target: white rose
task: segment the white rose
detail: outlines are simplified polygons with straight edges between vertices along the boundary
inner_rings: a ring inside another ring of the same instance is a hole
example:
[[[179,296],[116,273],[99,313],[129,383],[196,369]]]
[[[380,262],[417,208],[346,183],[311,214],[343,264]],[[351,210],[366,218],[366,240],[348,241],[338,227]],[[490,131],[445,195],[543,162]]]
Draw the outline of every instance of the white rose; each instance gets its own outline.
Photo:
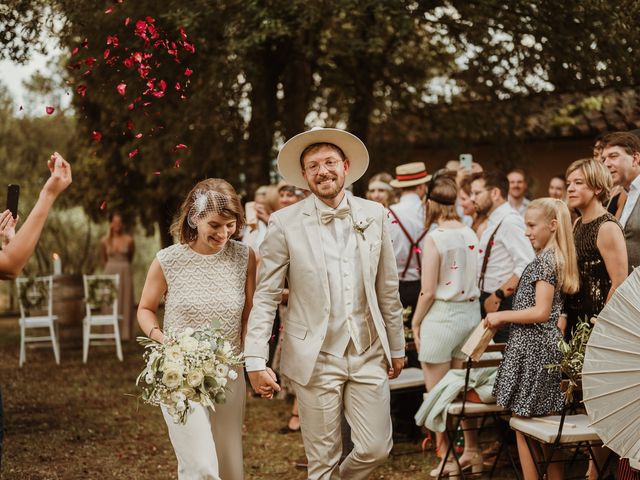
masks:
[[[217,376],[222,377],[226,377],[229,371],[229,368],[224,364],[218,364],[216,367],[216,372]]]
[[[202,384],[202,383],[204,379],[204,375],[202,371],[198,370],[193,370],[187,374],[187,381],[188,385],[195,388]]]
[[[183,351],[188,352],[193,352],[197,350],[199,342],[196,339],[192,337],[183,337],[180,341],[180,345]]]
[[[154,380],[154,376],[153,372],[148,371],[145,377],[146,384],[152,384]]]
[[[186,399],[186,395],[181,391],[173,391],[170,396],[171,402],[175,403],[182,402]]]
[[[169,347],[165,349],[165,356],[166,362],[182,363],[183,357],[181,349],[178,345],[174,345]]]
[[[186,410],[186,405],[184,401],[180,401],[176,403],[175,408],[176,412],[182,412]]]
[[[169,368],[165,368],[162,379],[162,383],[169,388],[175,388],[181,385],[182,381],[182,369],[174,365],[170,365]]]
[[[238,373],[234,370],[230,370],[228,374],[228,377],[232,380],[236,380],[238,377]]]

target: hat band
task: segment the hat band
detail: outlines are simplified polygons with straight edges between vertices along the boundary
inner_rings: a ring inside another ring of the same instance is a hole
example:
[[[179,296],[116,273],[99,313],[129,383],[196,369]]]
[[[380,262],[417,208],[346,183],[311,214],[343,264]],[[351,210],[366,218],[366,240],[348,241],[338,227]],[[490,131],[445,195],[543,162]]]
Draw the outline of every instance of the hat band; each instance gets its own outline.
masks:
[[[422,171],[414,174],[400,175],[396,175],[396,180],[401,181],[405,181],[418,179],[423,178],[427,176],[427,172],[426,171]]]

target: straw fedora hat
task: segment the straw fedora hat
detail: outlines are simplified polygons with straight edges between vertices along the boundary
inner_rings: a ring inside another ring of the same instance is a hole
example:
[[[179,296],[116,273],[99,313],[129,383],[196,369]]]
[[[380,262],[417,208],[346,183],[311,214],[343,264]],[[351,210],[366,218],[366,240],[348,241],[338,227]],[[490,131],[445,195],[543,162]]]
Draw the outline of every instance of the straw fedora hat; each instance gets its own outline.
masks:
[[[431,177],[427,172],[425,164],[422,162],[414,162],[397,166],[395,170],[396,178],[390,182],[390,185],[395,188],[402,188],[416,186],[430,181]]]
[[[345,179],[345,188],[359,179],[367,170],[369,162],[369,154],[363,142],[353,134],[340,129],[315,127],[310,130],[297,135],[288,140],[281,149],[277,158],[278,170],[286,183],[304,189],[309,189],[308,184],[302,174],[302,168],[300,162],[301,155],[305,148],[316,143],[329,143],[338,146],[344,153],[350,164],[349,171]]]

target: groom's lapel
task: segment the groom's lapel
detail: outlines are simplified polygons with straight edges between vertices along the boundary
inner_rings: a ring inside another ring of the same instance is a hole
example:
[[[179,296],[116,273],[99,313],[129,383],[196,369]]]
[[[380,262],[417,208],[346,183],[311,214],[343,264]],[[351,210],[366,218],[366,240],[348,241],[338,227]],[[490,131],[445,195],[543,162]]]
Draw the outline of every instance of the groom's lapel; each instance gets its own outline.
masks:
[[[309,255],[313,260],[321,282],[328,301],[329,297],[329,290],[327,270],[323,251],[321,234],[316,205],[313,196],[309,196],[304,200],[305,204],[303,208],[303,216],[302,220],[303,226],[303,230],[307,239],[309,251]]]
[[[369,289],[371,288],[372,284],[370,261],[369,252],[370,254],[370,245],[368,235],[372,235],[372,232],[368,232],[368,229],[361,233],[354,229],[354,233],[356,236],[359,254],[361,259],[362,275],[365,288],[365,292],[367,292],[367,296],[369,296]],[[352,213],[352,221],[354,228],[358,221],[364,221],[367,217],[365,210],[359,204],[358,200],[351,198],[349,201]]]

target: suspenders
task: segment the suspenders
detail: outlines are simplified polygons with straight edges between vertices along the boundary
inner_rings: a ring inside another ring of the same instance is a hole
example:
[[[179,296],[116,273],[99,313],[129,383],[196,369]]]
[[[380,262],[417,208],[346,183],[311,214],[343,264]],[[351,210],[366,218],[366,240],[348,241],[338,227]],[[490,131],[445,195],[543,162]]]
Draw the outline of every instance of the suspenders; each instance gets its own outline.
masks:
[[[502,220],[495,229],[489,239],[484,253],[482,265],[478,284],[481,292],[484,291],[484,279],[487,266],[490,254],[494,241],[494,239],[501,225]]]
[[[427,230],[424,230],[419,237],[415,240],[413,239],[394,211],[389,207],[389,211],[393,216],[398,225],[407,239],[410,243],[410,250],[408,258],[404,268],[400,276],[400,280],[404,278],[407,272],[412,260],[412,254],[415,254],[415,258],[418,265],[418,269],[420,269],[421,265],[420,249],[419,245],[422,240],[427,233]]]

